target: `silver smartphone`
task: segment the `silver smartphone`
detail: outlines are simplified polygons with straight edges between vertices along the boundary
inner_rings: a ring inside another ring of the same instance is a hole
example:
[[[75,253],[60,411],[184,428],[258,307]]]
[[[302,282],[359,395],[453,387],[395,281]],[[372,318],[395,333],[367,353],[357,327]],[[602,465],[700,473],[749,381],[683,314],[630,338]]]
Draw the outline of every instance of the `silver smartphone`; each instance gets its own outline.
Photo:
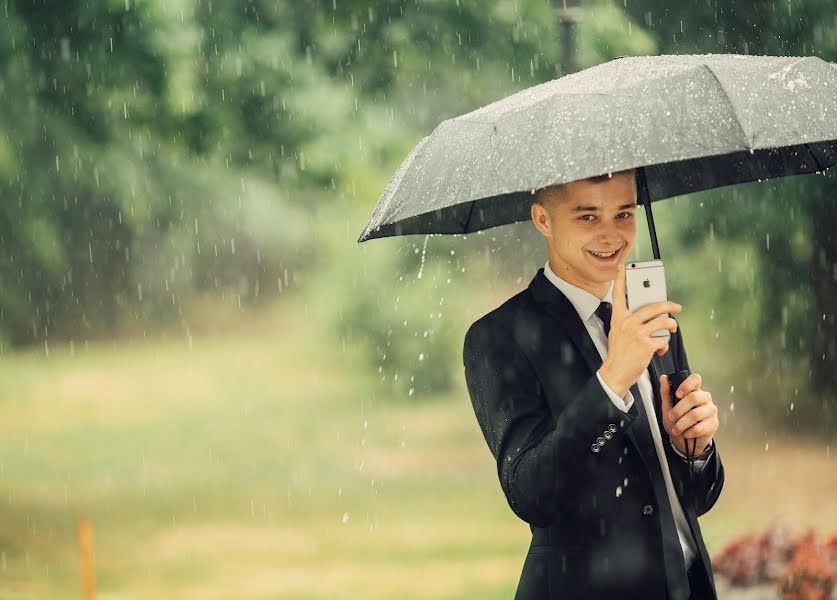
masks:
[[[664,267],[661,260],[630,262],[625,264],[626,282],[626,298],[629,311],[634,312],[639,308],[648,304],[665,301],[667,297]],[[670,337],[670,331],[665,328],[655,332],[651,337]]]

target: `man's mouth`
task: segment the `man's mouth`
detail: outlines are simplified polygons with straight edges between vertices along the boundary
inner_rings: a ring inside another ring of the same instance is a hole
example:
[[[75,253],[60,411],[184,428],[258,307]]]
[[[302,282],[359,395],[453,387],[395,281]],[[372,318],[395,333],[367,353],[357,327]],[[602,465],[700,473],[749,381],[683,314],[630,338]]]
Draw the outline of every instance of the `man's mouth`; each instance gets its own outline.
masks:
[[[607,264],[608,263],[615,262],[622,248],[614,250],[610,251],[599,252],[593,251],[586,251],[598,262]]]

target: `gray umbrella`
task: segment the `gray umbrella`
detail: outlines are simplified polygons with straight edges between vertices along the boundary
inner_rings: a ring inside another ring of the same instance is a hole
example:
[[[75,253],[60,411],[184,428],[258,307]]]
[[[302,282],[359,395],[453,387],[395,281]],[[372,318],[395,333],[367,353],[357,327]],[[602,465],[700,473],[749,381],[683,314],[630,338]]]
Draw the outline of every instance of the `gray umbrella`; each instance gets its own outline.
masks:
[[[396,235],[427,233],[465,233],[528,219],[534,189],[637,167],[641,203],[730,184],[821,171],[837,163],[837,66],[815,57],[785,57],[725,55],[623,57],[525,90],[472,112],[444,121],[412,150],[388,184],[358,241]],[[652,228],[653,254],[659,256]]]

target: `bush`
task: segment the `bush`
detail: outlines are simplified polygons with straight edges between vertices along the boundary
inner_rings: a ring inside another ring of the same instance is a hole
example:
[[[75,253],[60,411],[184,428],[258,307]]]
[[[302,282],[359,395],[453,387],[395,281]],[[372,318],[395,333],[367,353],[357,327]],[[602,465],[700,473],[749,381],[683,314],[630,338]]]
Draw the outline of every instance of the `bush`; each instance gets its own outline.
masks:
[[[394,238],[375,240],[356,246],[328,252],[328,259],[314,269],[312,280],[307,282],[307,296],[321,325],[335,338],[335,343],[359,347],[370,372],[375,373],[384,394],[405,397],[444,393],[453,389],[461,371],[453,371],[460,365],[465,323],[461,321],[468,295],[463,292],[462,273],[456,248],[457,242],[449,237],[435,236],[427,238],[415,236],[411,238]]]
[[[776,586],[783,600],[829,600],[837,580],[837,534],[824,542],[817,539],[813,531],[801,532],[793,530],[780,522],[777,522],[761,535],[750,534],[741,536],[730,541],[713,560],[713,569],[716,574],[726,577],[732,586],[745,587],[768,583]]]

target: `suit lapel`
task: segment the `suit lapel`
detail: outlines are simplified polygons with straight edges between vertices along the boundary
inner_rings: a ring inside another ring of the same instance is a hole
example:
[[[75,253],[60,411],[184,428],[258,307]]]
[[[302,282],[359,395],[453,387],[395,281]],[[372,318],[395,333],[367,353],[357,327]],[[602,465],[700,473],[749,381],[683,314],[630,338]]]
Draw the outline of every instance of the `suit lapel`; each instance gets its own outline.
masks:
[[[571,303],[562,295],[563,303],[555,303],[547,305],[547,312],[558,319],[562,326],[562,331],[571,341],[581,355],[591,375],[601,367],[602,359],[587,330]]]
[[[575,308],[566,296],[547,279],[541,267],[530,284],[530,291],[537,302],[541,303],[548,314],[557,319],[560,324],[560,331],[569,338],[581,355],[591,375],[601,366],[602,360]]]

